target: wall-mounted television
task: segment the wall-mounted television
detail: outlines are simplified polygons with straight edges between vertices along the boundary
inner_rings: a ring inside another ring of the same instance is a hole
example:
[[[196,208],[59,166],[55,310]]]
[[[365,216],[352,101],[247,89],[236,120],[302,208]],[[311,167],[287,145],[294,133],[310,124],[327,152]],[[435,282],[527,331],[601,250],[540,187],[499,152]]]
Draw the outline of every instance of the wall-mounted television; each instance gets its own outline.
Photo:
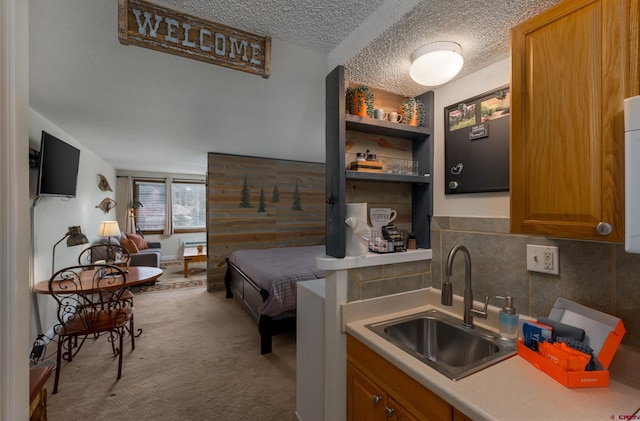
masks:
[[[46,196],[52,196],[72,198],[76,196],[77,179],[79,164],[80,150],[72,146],[43,130],[41,138],[41,143],[39,163],[39,171],[37,193],[37,197]]]

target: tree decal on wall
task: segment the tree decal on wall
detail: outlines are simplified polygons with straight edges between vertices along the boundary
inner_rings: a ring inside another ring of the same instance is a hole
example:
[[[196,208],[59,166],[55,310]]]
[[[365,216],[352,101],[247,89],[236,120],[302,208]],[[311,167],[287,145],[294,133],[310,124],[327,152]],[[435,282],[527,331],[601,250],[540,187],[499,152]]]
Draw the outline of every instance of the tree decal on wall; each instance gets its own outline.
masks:
[[[244,176],[244,180],[243,187],[241,193],[241,200],[239,206],[242,208],[250,208],[252,207],[250,203],[250,195],[249,186],[248,186],[246,174]]]
[[[274,187],[272,195],[272,202],[274,203],[278,203],[280,199],[277,185],[274,185]]]
[[[261,188],[260,195],[258,212],[266,212],[265,205],[265,201],[264,190],[265,189]]]
[[[301,211],[303,210],[301,206],[300,199],[298,184],[298,183],[296,179],[295,189],[294,193],[292,210],[297,211]]]

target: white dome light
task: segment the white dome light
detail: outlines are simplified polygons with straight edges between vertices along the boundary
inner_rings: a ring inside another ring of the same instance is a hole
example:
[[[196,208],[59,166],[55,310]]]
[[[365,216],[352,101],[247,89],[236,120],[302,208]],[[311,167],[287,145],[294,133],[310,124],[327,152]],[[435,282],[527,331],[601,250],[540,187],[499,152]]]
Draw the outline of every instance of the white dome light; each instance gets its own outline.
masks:
[[[446,83],[457,75],[463,66],[464,61],[461,48],[458,43],[446,42],[437,42],[420,47],[410,57],[411,61],[410,74],[411,78],[416,82],[422,85],[429,86],[437,86]]]

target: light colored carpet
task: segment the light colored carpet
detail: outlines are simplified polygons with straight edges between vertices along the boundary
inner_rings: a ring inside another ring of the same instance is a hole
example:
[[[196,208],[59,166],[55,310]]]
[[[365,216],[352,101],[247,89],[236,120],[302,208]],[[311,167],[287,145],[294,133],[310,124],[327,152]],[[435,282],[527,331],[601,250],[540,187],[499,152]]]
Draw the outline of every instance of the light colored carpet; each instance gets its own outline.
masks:
[[[203,288],[186,288],[164,293],[140,293],[135,296],[136,327],[144,329],[142,335],[136,339],[136,349],[132,351],[129,337],[125,341],[122,379],[116,381],[117,359],[113,355],[105,337],[87,341],[73,362],[63,362],[58,393],[48,398],[48,415],[50,421],[97,420],[159,420],[163,421],[208,420],[229,420],[294,421],[296,380],[295,334],[274,336],[272,353],[264,356],[259,355],[259,336],[257,327],[236,301],[226,299],[224,291],[209,293]],[[46,386],[50,394],[53,389],[53,375]],[[55,351],[55,343],[50,343],[46,353]]]
[[[183,263],[180,259],[179,261],[163,261],[161,265],[163,273],[154,285],[145,285],[131,288],[134,293],[161,292],[166,292],[186,288],[206,288],[207,266],[207,262],[197,262],[189,264],[189,276],[184,278],[184,270]]]

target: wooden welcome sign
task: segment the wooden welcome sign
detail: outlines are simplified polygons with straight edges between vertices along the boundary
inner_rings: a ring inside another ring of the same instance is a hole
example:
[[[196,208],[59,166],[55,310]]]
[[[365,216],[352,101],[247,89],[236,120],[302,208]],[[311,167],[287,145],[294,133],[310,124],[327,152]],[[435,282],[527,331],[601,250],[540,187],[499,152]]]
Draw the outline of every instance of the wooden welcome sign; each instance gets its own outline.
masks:
[[[271,39],[202,19],[140,0],[119,0],[118,21],[118,34],[120,42],[126,45],[131,44],[219,65],[259,75],[267,79],[270,75]]]

